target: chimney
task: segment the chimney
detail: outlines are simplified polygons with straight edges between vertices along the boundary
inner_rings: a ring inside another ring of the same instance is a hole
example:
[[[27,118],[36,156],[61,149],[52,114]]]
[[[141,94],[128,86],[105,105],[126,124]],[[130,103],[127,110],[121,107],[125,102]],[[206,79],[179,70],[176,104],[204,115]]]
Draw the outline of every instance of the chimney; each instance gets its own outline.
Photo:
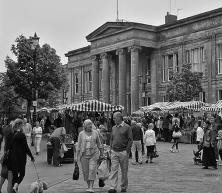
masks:
[[[173,15],[168,12],[167,11],[167,15],[165,17],[165,24],[173,23],[173,22],[177,21],[177,16],[175,15]]]

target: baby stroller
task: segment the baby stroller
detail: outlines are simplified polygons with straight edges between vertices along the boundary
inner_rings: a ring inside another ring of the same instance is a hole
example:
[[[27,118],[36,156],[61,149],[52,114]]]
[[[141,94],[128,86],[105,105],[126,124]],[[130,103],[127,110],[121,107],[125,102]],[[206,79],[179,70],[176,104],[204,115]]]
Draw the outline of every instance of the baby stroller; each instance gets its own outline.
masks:
[[[198,149],[198,151],[193,150],[194,158],[193,158],[195,166],[196,165],[198,165],[202,163],[201,157],[201,153]]]
[[[203,163],[202,162],[201,156],[201,152],[203,148],[202,145],[198,145],[198,150],[197,151],[193,150],[194,158],[193,158],[195,166],[196,165]]]

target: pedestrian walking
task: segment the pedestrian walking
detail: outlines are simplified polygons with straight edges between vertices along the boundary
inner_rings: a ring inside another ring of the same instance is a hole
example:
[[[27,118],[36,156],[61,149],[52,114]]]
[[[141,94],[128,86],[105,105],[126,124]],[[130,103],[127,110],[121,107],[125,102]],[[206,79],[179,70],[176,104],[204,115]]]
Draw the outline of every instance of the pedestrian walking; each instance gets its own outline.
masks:
[[[179,140],[182,135],[181,130],[180,132],[180,128],[177,122],[176,122],[173,127],[173,132],[172,137],[174,142],[170,150],[172,152],[174,152],[174,147],[176,147],[176,152],[179,152],[179,148],[178,145],[179,147],[178,143],[179,145]]]
[[[202,122],[201,124],[201,121],[198,121],[198,126],[196,132],[197,136],[196,134],[197,137],[196,138],[197,149],[199,150],[202,142],[203,141],[204,131],[202,127],[201,126]]]
[[[4,147],[4,151],[3,155],[1,159],[1,166],[2,164],[1,171],[0,188],[0,193],[1,193],[2,187],[6,179],[8,180],[7,191],[9,193],[13,192],[12,191],[12,179],[13,181],[12,166],[10,158],[12,144],[13,132],[12,126],[13,125],[9,124],[9,120],[7,120],[7,122],[4,127],[3,130],[3,135],[5,144]]]
[[[133,142],[131,152],[132,150],[132,164],[135,165],[136,163],[136,150],[138,153],[138,163],[141,164],[142,164],[142,143],[143,133],[141,127],[138,125],[137,125],[136,121],[132,121],[131,124],[132,133],[133,137]]]
[[[40,151],[40,147],[41,143],[42,135],[43,130],[41,126],[40,128],[40,124],[39,121],[36,121],[36,125],[33,129],[34,138],[35,144],[36,155],[39,155]]]
[[[218,140],[217,144],[218,152],[221,160],[222,162],[222,126],[220,126],[218,131],[218,135],[217,140]],[[222,165],[222,164],[218,164],[221,165]]]
[[[23,124],[23,120],[18,118],[14,121],[13,126],[14,134],[13,134],[11,151],[10,160],[12,168],[13,178],[12,185],[13,183],[13,193],[17,193],[18,191],[18,187],[21,183],[25,175],[25,170],[27,159],[27,155],[32,159],[30,160],[34,162],[34,158],[31,152],[27,143],[26,137],[22,130]]]
[[[214,141],[213,134],[213,133],[211,129],[211,123],[209,121],[205,121],[203,126],[205,131],[205,133],[203,139],[203,152],[202,159],[203,169],[208,169],[209,166],[211,166],[215,169],[217,169],[216,157],[213,145],[214,144],[213,139]]]
[[[22,129],[26,137],[27,142],[30,148],[31,145],[31,141],[32,129],[32,127],[30,123],[29,124],[26,118],[23,119],[24,124],[23,122],[23,128]]]
[[[118,192],[116,191],[118,183],[118,175],[119,167],[120,165],[122,177],[121,184],[121,192],[126,192],[128,187],[128,175],[129,155],[133,140],[132,131],[129,125],[124,122],[123,123],[123,118],[121,112],[115,112],[113,116],[114,121],[116,125],[112,127],[111,140],[110,144],[111,146],[111,171],[109,179],[110,183],[110,188],[108,192],[110,193],[114,193]]]
[[[52,145],[53,159],[53,165],[57,167],[60,167],[61,166],[61,162],[60,151],[62,143],[66,142],[65,141],[65,139],[66,131],[64,127],[62,127],[62,122],[58,122],[60,123],[57,123],[57,127],[58,126],[53,132],[50,136],[50,141]]]
[[[154,124],[152,123],[151,122],[148,126],[148,128],[146,132],[145,131],[144,140],[147,151],[147,158],[146,163],[148,163],[150,159],[150,164],[151,163],[153,163],[153,157],[156,144],[156,138],[155,133],[153,129],[154,129]]]
[[[77,150],[77,160],[81,161],[83,175],[84,177],[84,181],[86,181],[88,188],[86,192],[92,193],[94,192],[93,188],[95,179],[96,179],[97,167],[97,163],[100,155],[102,155],[102,146],[99,135],[96,129],[93,129],[93,125],[92,120],[88,119],[84,121],[83,126],[84,129],[79,134],[77,146],[76,152]]]

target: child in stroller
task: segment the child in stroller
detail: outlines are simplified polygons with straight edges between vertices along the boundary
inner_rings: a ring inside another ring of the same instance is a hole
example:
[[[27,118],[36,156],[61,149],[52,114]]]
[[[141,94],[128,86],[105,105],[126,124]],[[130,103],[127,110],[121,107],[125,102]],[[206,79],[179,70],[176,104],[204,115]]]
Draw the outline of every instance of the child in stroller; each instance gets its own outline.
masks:
[[[203,149],[202,145],[198,145],[198,150],[197,151],[193,150],[194,158],[193,157],[194,163],[195,165],[202,164],[201,153],[202,149]]]

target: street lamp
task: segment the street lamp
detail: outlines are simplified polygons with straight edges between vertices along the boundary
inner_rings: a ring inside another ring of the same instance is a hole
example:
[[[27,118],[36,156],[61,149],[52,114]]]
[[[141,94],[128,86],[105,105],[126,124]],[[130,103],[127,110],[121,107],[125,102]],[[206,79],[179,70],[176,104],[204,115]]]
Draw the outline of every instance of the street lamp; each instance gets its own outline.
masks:
[[[40,39],[37,35],[35,32],[34,37],[30,37],[31,41],[31,48],[34,52],[33,57],[34,70],[33,68],[34,79],[33,94],[33,110],[34,108],[33,115],[33,121],[34,125],[36,123],[37,115],[36,111],[37,105],[37,91],[36,76],[36,64],[37,52],[37,48],[39,44],[39,39]]]

